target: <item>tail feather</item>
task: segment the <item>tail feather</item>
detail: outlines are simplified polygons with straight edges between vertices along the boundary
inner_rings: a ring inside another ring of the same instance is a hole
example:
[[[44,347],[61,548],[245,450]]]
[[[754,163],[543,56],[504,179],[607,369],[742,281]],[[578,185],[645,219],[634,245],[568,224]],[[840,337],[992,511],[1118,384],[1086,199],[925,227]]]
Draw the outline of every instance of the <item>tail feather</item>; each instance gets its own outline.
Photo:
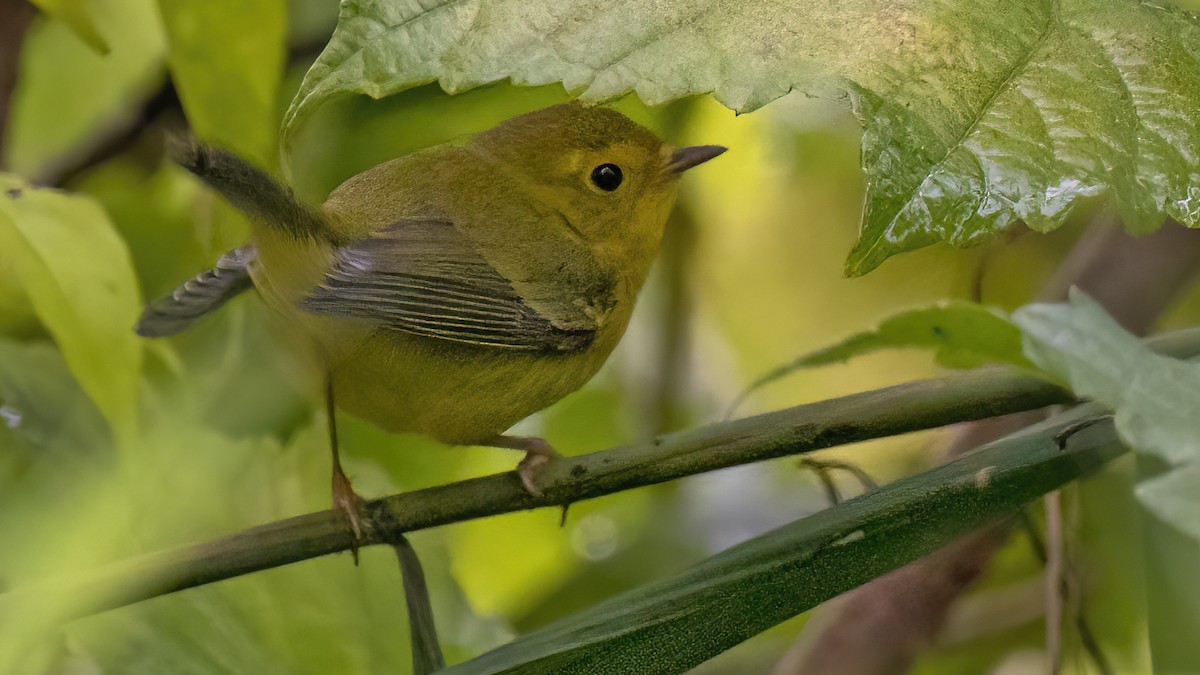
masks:
[[[173,138],[169,144],[169,152],[174,161],[194,174],[222,195],[232,204],[256,221],[297,237],[332,240],[334,236],[319,211],[297,199],[290,189],[276,181],[269,174],[236,155],[225,150],[201,143],[193,138]]]
[[[249,266],[257,256],[257,250],[251,245],[244,245],[225,254],[217,262],[215,267],[200,274],[176,288],[173,292],[148,304],[135,328],[136,333],[144,337],[164,337],[173,335],[187,328],[201,317],[214,311],[229,300],[252,286]]]

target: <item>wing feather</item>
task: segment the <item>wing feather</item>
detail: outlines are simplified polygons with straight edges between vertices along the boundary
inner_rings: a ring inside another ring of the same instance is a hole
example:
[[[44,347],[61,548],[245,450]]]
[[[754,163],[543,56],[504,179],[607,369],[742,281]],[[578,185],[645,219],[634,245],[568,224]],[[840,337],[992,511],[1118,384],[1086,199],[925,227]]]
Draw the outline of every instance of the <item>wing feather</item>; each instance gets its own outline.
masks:
[[[570,329],[558,326],[528,305],[509,282],[474,249],[469,239],[448,221],[403,220],[366,239],[338,248],[337,259],[322,281],[299,305],[314,314],[355,318],[369,321],[384,329],[486,347],[532,351],[576,351],[589,345],[597,329],[581,308]],[[579,325],[593,325],[582,330]]]

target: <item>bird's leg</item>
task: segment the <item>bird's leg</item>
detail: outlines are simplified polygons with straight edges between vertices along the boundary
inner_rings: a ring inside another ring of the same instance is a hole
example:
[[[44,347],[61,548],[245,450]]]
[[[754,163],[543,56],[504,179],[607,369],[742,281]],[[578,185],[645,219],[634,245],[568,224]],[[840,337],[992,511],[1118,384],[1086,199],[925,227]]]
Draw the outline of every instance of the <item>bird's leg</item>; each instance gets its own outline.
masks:
[[[537,437],[499,436],[487,444],[491,446],[524,451],[526,456],[518,463],[517,472],[523,486],[531,495],[542,496],[542,491],[536,486],[535,479],[541,467],[561,456],[544,439]]]
[[[342,512],[347,518],[354,536],[352,551],[356,565],[358,561],[358,543],[362,538],[362,532],[360,511],[363,501],[355,492],[341,465],[336,423],[336,411],[332,379],[328,379],[326,389],[327,423],[332,455],[332,493],[334,509]]]

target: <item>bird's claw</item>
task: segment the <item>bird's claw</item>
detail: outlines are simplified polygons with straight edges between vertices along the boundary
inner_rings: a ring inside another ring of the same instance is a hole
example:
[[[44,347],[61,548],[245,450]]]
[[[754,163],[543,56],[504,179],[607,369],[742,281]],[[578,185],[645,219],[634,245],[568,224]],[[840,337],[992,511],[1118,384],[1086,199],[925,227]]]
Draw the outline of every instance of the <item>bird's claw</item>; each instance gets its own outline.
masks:
[[[539,454],[527,453],[518,465],[517,472],[523,486],[528,493],[536,497],[541,497],[545,493],[536,485],[535,478],[539,472],[539,468],[550,462],[550,457]]]
[[[536,478],[540,472],[541,468],[560,456],[544,439],[533,437],[521,439],[521,448],[527,453],[517,466],[517,473],[523,486],[528,493],[536,497],[541,497],[545,493],[536,485]]]
[[[364,500],[355,493],[349,480],[342,471],[334,471],[332,485],[333,503],[334,509],[340,512],[348,520],[353,537],[351,551],[357,566],[358,560],[358,547],[363,538],[362,511]]]

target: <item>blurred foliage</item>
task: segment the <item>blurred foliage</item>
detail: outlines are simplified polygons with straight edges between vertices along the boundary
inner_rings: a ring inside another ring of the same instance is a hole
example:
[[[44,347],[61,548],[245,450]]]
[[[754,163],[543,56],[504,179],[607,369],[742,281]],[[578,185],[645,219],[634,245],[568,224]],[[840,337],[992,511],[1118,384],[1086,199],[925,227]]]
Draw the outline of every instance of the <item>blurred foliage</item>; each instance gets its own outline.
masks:
[[[261,166],[270,166],[275,155],[277,121],[274,114],[285,54],[286,0],[160,0],[159,5],[169,45],[168,62],[172,79],[187,112],[190,125],[198,137],[231,149]],[[255,25],[255,31],[246,30],[245,25]],[[229,21],[232,16],[239,17],[237,22]]]
[[[109,51],[109,47],[97,27],[95,20],[92,15],[92,5],[86,0],[31,0],[45,14],[62,22],[71,28],[78,37],[100,55],[106,55]]]
[[[307,366],[255,297],[240,298],[193,330],[169,341],[140,341],[129,331],[140,299],[166,292],[246,237],[245,221],[181,171],[161,161],[157,118],[136,138],[54,191],[24,190],[25,205],[0,193],[0,537],[0,587],[10,588],[145,552],[328,506],[328,454]],[[867,186],[860,166],[861,130],[846,103],[788,94],[752,115],[738,116],[706,97],[679,111],[648,107],[629,96],[616,105],[677,143],[722,143],[732,151],[684,182],[681,200],[692,215],[691,241],[677,260],[688,311],[676,312],[664,269],[655,270],[626,338],[603,372],[588,387],[521,425],[572,455],[657,433],[647,419],[682,425],[714,420],[748,383],[783,362],[860,332],[902,308],[973,298],[1011,311],[1034,295],[1090,216],[1090,203],[1073,211],[1067,227],[1045,236],[1028,234],[963,252],[938,245],[898,258],[863,279],[842,279],[842,258],[856,240]],[[172,76],[188,120],[203,134],[272,164],[271,135],[311,60],[334,29],[334,3],[317,0],[236,4],[142,0],[94,0],[84,3],[110,53],[102,57],[65,23],[37,18],[24,45],[5,157],[7,187],[53,174],[63,162],[92,154],[98,140],[119,136]],[[427,573],[448,662],[454,663],[826,506],[819,484],[790,461],[780,459],[573,505],[562,528],[558,512],[540,511],[468,522],[412,536]],[[176,594],[57,627],[45,618],[81,599],[52,596],[0,618],[0,673],[81,672],[390,672],[410,663],[399,570],[390,550],[364,550],[360,569],[346,555],[316,560]],[[323,104],[294,136],[291,175],[298,194],[317,202],[341,180],[382,160],[487,127],[508,117],[569,98],[560,86],[521,87],[500,83],[452,96],[428,84],[376,102],[360,95]],[[1078,553],[1088,615],[1122,672],[1148,672],[1147,563],[1129,540],[1138,523],[1126,508],[1134,468],[1125,462],[1079,488]],[[1004,601],[1040,572],[1024,540],[1015,537],[969,602],[976,610],[952,618],[956,631],[917,664],[921,674],[983,672],[1017,653],[1043,646],[1040,597],[1026,593],[1017,613]],[[375,496],[513,468],[517,457],[504,450],[444,447],[419,437],[390,435],[345,415],[339,421],[347,467],[361,493]],[[936,372],[927,354],[882,352],[778,382],[748,400],[747,413],[894,384]],[[927,463],[935,434],[922,434],[830,451],[886,482]],[[705,673],[763,672],[790,647],[806,616],[762,634],[702,666]],[[661,360],[663,335],[683,335],[681,372],[670,376]],[[1196,323],[1200,295],[1192,292],[1171,315],[1172,324]],[[896,140],[869,136],[868,152]],[[886,52],[888,45],[855,38],[857,45]],[[1067,645],[1071,664],[1084,664],[1077,646]],[[858,48],[828,51],[849,59]]]
[[[1031,305],[1017,311],[1013,318],[1025,333],[1026,354],[1040,366],[1070,384],[1074,390],[1113,409],[1117,432],[1129,446],[1140,452],[1139,469],[1142,479],[1134,489],[1142,508],[1140,526],[1146,558],[1147,597],[1150,647],[1157,672],[1187,672],[1200,663],[1200,648],[1194,638],[1200,630],[1200,595],[1192,584],[1182,582],[1178,570],[1194,569],[1200,560],[1200,435],[1199,422],[1191,403],[1200,375],[1200,365],[1184,363],[1150,352],[1109,317],[1095,302],[1080,292],[1073,292],[1070,305]]]
[[[30,180],[52,162],[88,146],[91,137],[123,124],[145,97],[164,81],[165,38],[153,3],[142,0],[90,0],[98,28],[112,48],[104,57],[91,50],[64,24],[42,18],[36,22],[23,47],[7,142],[6,165]]]

